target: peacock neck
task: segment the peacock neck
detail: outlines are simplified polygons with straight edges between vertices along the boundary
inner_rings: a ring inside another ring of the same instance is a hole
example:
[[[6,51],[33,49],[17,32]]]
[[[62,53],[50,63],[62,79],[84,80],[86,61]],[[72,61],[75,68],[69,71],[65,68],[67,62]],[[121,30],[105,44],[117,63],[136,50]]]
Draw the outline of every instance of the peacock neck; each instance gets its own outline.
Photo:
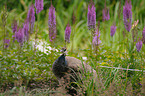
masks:
[[[63,54],[59,57],[59,61],[60,63],[59,64],[64,67],[68,66],[67,65],[67,63],[65,59],[65,54]]]

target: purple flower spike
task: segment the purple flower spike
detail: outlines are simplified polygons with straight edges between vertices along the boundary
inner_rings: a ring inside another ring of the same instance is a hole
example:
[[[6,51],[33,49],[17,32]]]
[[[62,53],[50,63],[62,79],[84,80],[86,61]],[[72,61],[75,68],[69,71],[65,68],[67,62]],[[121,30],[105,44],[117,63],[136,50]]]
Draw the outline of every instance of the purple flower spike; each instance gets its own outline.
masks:
[[[71,28],[72,27],[68,24],[65,30],[65,41],[69,43],[70,41]]]
[[[137,52],[139,52],[141,50],[142,46],[142,41],[141,40],[136,43]]]
[[[55,9],[51,3],[51,7],[49,9],[49,18],[48,22],[49,30],[49,39],[51,43],[56,37],[56,22]]]
[[[132,21],[132,13],[131,8],[132,10],[131,0],[129,0],[129,3],[128,0],[126,0],[125,5],[124,7],[123,5],[123,19],[125,27],[128,32],[130,32],[130,31],[132,24],[131,25]]]
[[[113,37],[116,31],[116,27],[117,28],[114,24],[113,26],[112,24],[111,29],[110,35]]]
[[[145,43],[145,25],[143,29],[142,36],[144,38],[142,38],[144,45]]]
[[[34,29],[32,28],[34,28],[35,16],[34,5],[32,4],[29,9],[27,16],[27,21],[29,21],[30,29],[31,34],[32,33]]]
[[[93,39],[93,45],[98,46],[101,42],[100,38],[99,40],[100,36],[100,32],[97,28],[96,31],[96,33]]]
[[[24,41],[24,31],[21,27],[18,32],[15,32],[15,40],[16,40],[22,45]]]
[[[95,31],[96,23],[96,17],[95,6],[93,2],[91,2],[88,6],[88,11],[87,16],[88,20],[87,24],[88,22],[88,29],[91,30],[89,29],[94,29]]]
[[[4,42],[4,48],[8,48],[10,41],[9,39],[5,39]]]
[[[106,21],[104,20],[108,21],[110,19],[109,10],[110,9],[104,8],[103,11],[103,21]]]
[[[26,38],[27,41],[29,38],[29,31],[28,33],[29,29],[29,21],[28,23],[27,19],[23,25],[24,34]]]
[[[40,13],[43,9],[43,0],[35,0],[36,13],[36,14]]]
[[[17,22],[18,21],[14,20],[12,26],[13,33],[15,33],[17,30]]]

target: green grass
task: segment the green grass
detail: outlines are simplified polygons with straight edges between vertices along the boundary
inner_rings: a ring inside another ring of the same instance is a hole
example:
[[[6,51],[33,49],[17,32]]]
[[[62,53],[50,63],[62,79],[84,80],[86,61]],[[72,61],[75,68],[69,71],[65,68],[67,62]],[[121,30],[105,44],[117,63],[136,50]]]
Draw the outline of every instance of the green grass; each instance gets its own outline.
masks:
[[[85,94],[85,92],[88,96],[107,95],[120,96],[127,95],[144,95],[145,83],[145,73],[143,72],[116,69],[112,68],[103,68],[99,66],[119,67],[128,69],[134,69],[145,70],[145,58],[144,60],[145,52],[145,45],[143,44],[141,51],[137,52],[135,44],[137,43],[132,41],[132,31],[135,30],[138,34],[137,38],[141,37],[143,29],[145,22],[145,6],[144,8],[145,2],[144,0],[132,0],[132,8],[133,16],[132,25],[136,20],[140,20],[139,21],[138,25],[128,33],[124,27],[122,10],[125,2],[121,0],[121,12],[119,12],[119,0],[106,0],[107,6],[110,11],[110,20],[103,22],[102,19],[102,10],[104,7],[104,1],[100,0],[95,0],[96,14],[97,21],[100,21],[100,35],[101,43],[97,52],[97,55],[94,50],[93,53],[90,49],[91,39],[91,33],[88,29],[87,24],[87,9],[89,0],[52,0],[53,5],[56,9],[57,33],[57,37],[54,45],[50,45],[59,50],[59,49],[64,46],[64,36],[65,28],[68,22],[71,24],[72,32],[70,42],[67,46],[68,55],[75,57],[81,60],[82,57],[87,57],[86,63],[87,63],[95,70],[98,75],[98,79],[95,83],[90,73],[81,74],[86,77],[82,78],[84,85],[79,82],[75,82],[80,86],[77,90],[80,94]],[[58,82],[53,74],[51,70],[53,62],[60,56],[60,52],[53,50],[47,49],[48,55],[38,50],[35,52],[32,44],[32,40],[34,40],[35,34],[31,34],[29,45],[26,41],[24,45],[20,50],[18,42],[13,42],[12,35],[13,35],[11,26],[14,18],[15,18],[21,28],[27,16],[28,9],[31,3],[31,0],[19,0],[17,3],[13,0],[10,1],[0,1],[0,65],[0,95],[5,96],[15,95],[24,96],[39,96],[41,95],[46,96],[51,95],[66,94],[66,91],[61,89],[61,87],[58,87]],[[49,40],[48,15],[49,9],[51,2],[47,0],[44,0],[44,9],[39,15],[40,19],[39,20],[38,39],[46,42],[50,44]],[[7,49],[3,49],[3,44],[4,34],[7,34],[5,38],[10,38],[11,42]],[[110,27],[115,21],[117,30],[113,38],[110,35]],[[4,12],[4,7],[5,3],[8,6],[6,11],[7,17],[5,22],[3,18]],[[36,16],[36,20],[34,28],[35,33],[37,26],[38,22]],[[74,14],[76,21],[73,25],[72,16]],[[124,31],[126,34],[124,37]],[[6,24],[3,23],[6,22]],[[49,53],[52,52],[52,54]]]

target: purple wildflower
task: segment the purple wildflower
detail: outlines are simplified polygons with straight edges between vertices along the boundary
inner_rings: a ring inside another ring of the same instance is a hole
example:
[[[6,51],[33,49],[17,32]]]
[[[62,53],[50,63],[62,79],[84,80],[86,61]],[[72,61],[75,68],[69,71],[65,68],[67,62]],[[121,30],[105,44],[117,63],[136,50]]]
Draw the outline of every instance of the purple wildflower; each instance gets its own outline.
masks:
[[[43,0],[35,0],[36,13],[36,14],[40,13],[43,9]]]
[[[105,7],[103,10],[103,21],[106,21],[104,20],[108,21],[110,18],[109,11],[110,10]]]
[[[129,32],[131,28],[132,24],[131,25],[132,21],[132,13],[131,8],[132,10],[131,0],[129,0],[129,3],[128,0],[126,0],[125,5],[124,7],[123,5],[123,19],[126,30]]]
[[[144,45],[145,43],[145,25],[143,29],[142,36],[144,38],[142,38]]]
[[[55,9],[51,3],[51,5],[49,9],[49,18],[48,22],[49,30],[49,39],[51,43],[56,37],[56,22]]]
[[[29,38],[29,31],[28,33],[29,29],[29,21],[28,23],[27,19],[23,25],[24,34],[26,38],[27,41]]]
[[[71,28],[72,27],[68,24],[65,30],[65,41],[69,43],[70,41]]]
[[[20,28],[18,32],[15,32],[15,40],[16,40],[22,45],[24,41],[24,29],[22,28]]]
[[[113,37],[116,31],[116,27],[117,28],[114,24],[113,26],[112,24],[111,29],[110,35]]]
[[[141,86],[143,84],[139,83],[137,84]]]
[[[29,9],[27,16],[27,21],[29,21],[30,29],[31,34],[32,33],[34,29],[32,28],[34,28],[35,16],[34,5],[32,4]]]
[[[101,42],[100,38],[99,40],[100,36],[100,31],[98,29],[97,27],[95,35],[93,39],[93,45],[98,46]]]
[[[91,30],[89,29],[94,29],[95,31],[96,23],[96,17],[95,6],[93,2],[91,2],[88,6],[88,11],[87,16],[88,20],[87,24],[88,22],[88,29]]]
[[[137,52],[139,52],[141,50],[142,46],[142,41],[141,40],[136,43]]]
[[[14,34],[17,30],[17,22],[18,21],[14,20],[12,26],[12,30]]]
[[[5,39],[4,42],[4,48],[8,48],[10,41],[9,39]]]

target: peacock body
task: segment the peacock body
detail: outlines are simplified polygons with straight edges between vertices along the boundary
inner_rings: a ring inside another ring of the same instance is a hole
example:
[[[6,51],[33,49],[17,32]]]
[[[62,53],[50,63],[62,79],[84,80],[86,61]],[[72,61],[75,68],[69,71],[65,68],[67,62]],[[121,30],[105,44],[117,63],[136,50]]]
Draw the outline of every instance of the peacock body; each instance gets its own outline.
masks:
[[[81,80],[82,76],[83,73],[86,72],[90,72],[90,73],[92,72],[94,77],[97,77],[97,75],[95,70],[91,68],[91,66],[87,64],[76,58],[68,56],[66,56],[66,49],[64,48],[62,48],[62,52],[63,54],[55,60],[54,64],[53,62],[52,70],[54,74],[58,80],[60,84],[64,84],[68,83],[75,82],[78,80]]]

